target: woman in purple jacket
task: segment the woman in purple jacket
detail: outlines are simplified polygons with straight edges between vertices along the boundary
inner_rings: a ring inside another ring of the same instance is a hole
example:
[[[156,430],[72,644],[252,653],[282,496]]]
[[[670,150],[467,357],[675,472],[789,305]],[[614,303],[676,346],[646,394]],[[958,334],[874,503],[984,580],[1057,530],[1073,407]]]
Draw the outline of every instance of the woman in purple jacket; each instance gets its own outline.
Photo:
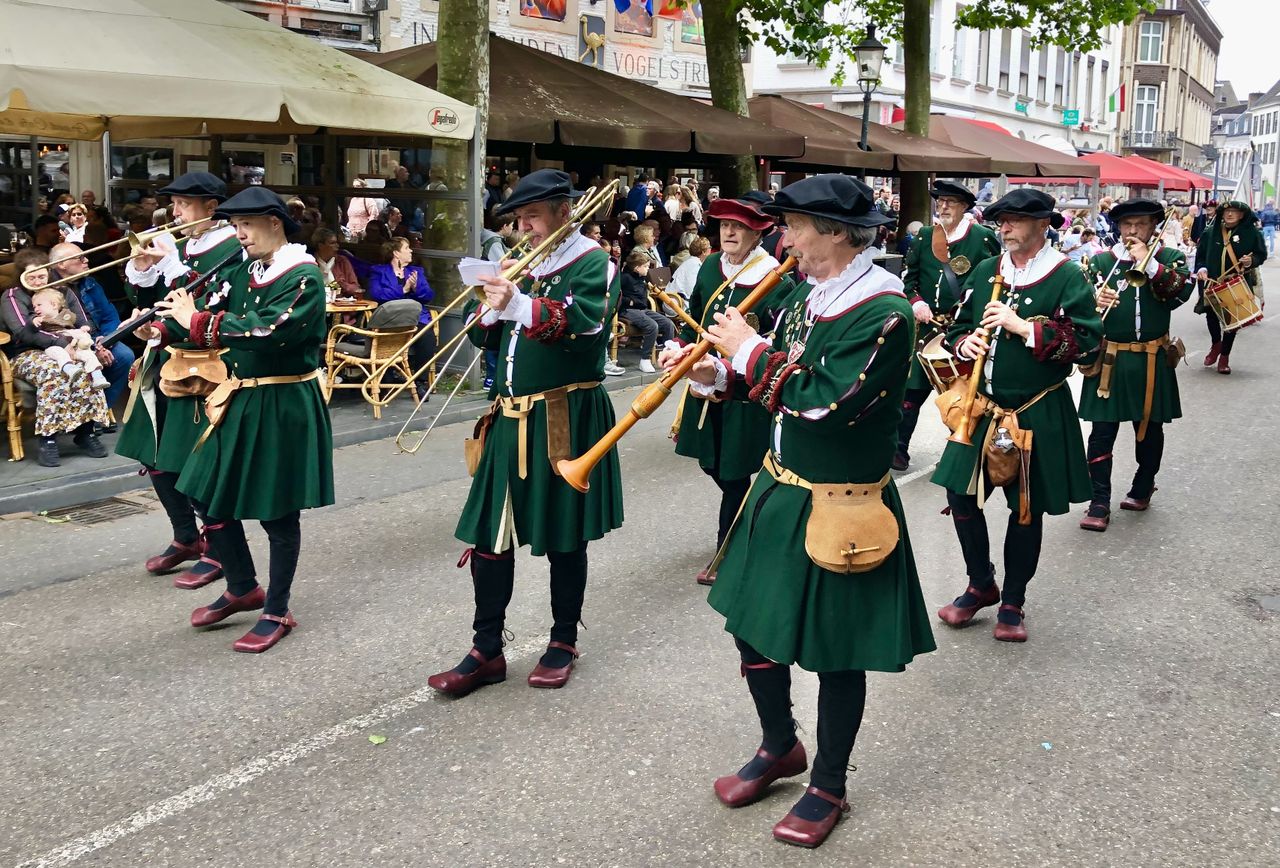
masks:
[[[411,264],[413,255],[409,240],[405,238],[396,238],[383,244],[382,252],[385,264],[373,266],[369,274],[368,296],[380,303],[401,299],[417,300],[423,306],[419,321],[420,327],[425,327],[431,322],[432,316],[427,306],[433,297],[433,292],[421,267]],[[437,341],[433,332],[427,330],[410,346],[409,355],[410,366],[416,373],[436,350]],[[417,378],[414,391],[420,396],[429,386],[427,371],[422,371]]]

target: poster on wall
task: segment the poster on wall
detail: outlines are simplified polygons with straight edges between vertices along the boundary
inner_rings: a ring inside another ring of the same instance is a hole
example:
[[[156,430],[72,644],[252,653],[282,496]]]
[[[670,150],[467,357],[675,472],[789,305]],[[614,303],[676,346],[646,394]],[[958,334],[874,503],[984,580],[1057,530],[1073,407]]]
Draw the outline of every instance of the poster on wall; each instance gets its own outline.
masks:
[[[681,9],[680,41],[686,44],[701,45],[705,44],[701,3],[693,2]]]
[[[520,7],[520,16],[525,17],[559,21],[564,21],[567,9],[567,0],[521,0]]]
[[[614,22],[614,28],[616,32],[638,35],[649,37],[653,36],[654,30],[653,0],[614,0],[616,11]]]

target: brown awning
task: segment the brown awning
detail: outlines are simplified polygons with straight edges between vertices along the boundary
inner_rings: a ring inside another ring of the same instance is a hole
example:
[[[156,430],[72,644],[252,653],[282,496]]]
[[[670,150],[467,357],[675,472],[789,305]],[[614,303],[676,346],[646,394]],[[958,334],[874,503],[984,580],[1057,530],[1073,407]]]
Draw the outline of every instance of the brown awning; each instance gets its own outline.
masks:
[[[1083,160],[1065,155],[1052,149],[1023,140],[994,123],[942,115],[932,115],[930,121],[930,139],[990,156],[994,173],[1028,176],[1095,178],[1099,176],[1099,167]]]
[[[860,151],[861,119],[838,112],[812,106],[777,95],[760,95],[749,102],[752,117],[777,128],[803,134],[806,139],[805,155],[785,162],[814,166],[829,166],[835,168],[858,168],[902,172],[922,171],[946,175],[983,175],[992,173],[991,160],[986,156],[876,123],[868,123],[868,151]]]
[[[597,148],[723,155],[748,154],[769,157],[795,157],[805,152],[804,137],[687,98],[490,34],[491,67],[488,139]],[[368,61],[419,83],[437,82],[436,45],[427,44],[379,54],[361,54]]]

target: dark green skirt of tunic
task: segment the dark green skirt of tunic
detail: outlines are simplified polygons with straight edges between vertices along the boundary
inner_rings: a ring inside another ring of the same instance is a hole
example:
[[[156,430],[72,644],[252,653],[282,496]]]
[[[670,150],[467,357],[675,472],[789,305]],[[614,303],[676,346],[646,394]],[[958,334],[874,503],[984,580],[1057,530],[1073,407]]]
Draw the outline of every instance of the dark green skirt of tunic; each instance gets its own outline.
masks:
[[[760,469],[768,447],[770,417],[764,407],[756,402],[733,400],[717,402],[700,399],[688,392],[684,398],[680,424],[675,447],[676,454],[697,459],[703,469],[717,474],[717,478],[725,480],[745,479]]]
[[[936,650],[922,595],[900,499],[892,481],[883,489],[883,501],[897,517],[901,542],[883,565],[867,573],[837,574],[816,566],[805,551],[805,528],[811,509],[811,492],[806,489],[777,482],[770,474],[761,472],[755,480],[707,601],[726,618],[725,631],[745,641],[771,660],[816,672],[851,670],[902,671],[915,656]]]
[[[548,459],[545,402],[537,401],[527,417],[527,478],[519,478],[518,451],[518,419],[503,416],[499,410],[485,442],[484,450],[454,535],[459,539],[487,551],[502,550],[504,510],[509,506],[517,545],[529,544],[532,555],[541,556],[549,552],[571,552],[621,526],[623,519],[622,484],[617,450],[611,450],[589,475],[590,490],[582,495],[554,473]],[[615,423],[613,406],[604,387],[573,391],[567,394],[571,455],[577,457],[597,442]]]
[[[1101,376],[1085,377],[1082,382],[1079,413],[1081,419],[1092,421],[1122,422],[1127,421],[1139,422],[1143,417],[1147,370],[1147,357],[1146,353],[1118,352],[1110,383],[1110,397],[1103,399],[1096,394]],[[1161,348],[1155,355],[1155,384],[1150,418],[1153,423],[1167,423],[1182,416],[1176,373],[1166,363],[1165,349]]]

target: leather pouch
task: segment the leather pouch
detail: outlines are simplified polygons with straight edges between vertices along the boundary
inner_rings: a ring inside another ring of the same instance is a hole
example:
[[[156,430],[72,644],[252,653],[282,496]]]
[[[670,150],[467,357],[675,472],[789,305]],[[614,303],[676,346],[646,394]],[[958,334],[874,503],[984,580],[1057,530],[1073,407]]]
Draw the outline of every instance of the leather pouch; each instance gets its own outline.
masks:
[[[1079,373],[1085,377],[1091,377],[1098,376],[1101,372],[1103,366],[1107,340],[1102,338],[1093,361],[1086,365],[1084,364],[1077,365]]]
[[[571,458],[568,401],[568,390],[563,387],[545,391],[543,400],[545,405],[546,418],[548,458],[554,473],[560,475],[558,464],[559,460],[567,460]]]
[[[1002,487],[1016,481],[1020,476],[1022,464],[1022,445],[1025,440],[1029,446],[1029,433],[1019,428],[1016,414],[1009,414],[991,423],[989,435],[985,444],[985,461],[988,478],[993,486]],[[1014,445],[1007,451],[996,447],[999,427],[1007,430]]]
[[[857,485],[845,484],[813,484],[811,494],[811,512],[806,526],[805,547],[810,559],[818,566],[831,572],[844,574],[868,572],[882,565],[897,547],[899,540],[899,526],[894,514],[882,501],[883,483]]]
[[[226,349],[190,349],[171,345],[167,350],[170,356],[161,367],[159,375],[159,389],[165,395],[172,398],[189,397],[206,397],[212,394],[217,387],[228,379],[227,367],[220,357]]]
[[[1176,368],[1181,361],[1186,357],[1186,351],[1185,344],[1181,338],[1173,338],[1165,348],[1165,361],[1169,368]]]
[[[474,477],[482,457],[485,441],[498,411],[498,405],[496,401],[487,412],[479,418],[475,424],[472,437],[464,439],[464,459],[469,475]]]
[[[962,416],[962,411],[967,389],[967,378],[958,378],[951,383],[947,390],[935,398],[935,404],[940,411],[943,422],[952,433],[958,430]],[[971,418],[970,431],[975,430],[977,423],[986,413],[991,404],[990,399],[980,393],[976,394],[969,414]]]

